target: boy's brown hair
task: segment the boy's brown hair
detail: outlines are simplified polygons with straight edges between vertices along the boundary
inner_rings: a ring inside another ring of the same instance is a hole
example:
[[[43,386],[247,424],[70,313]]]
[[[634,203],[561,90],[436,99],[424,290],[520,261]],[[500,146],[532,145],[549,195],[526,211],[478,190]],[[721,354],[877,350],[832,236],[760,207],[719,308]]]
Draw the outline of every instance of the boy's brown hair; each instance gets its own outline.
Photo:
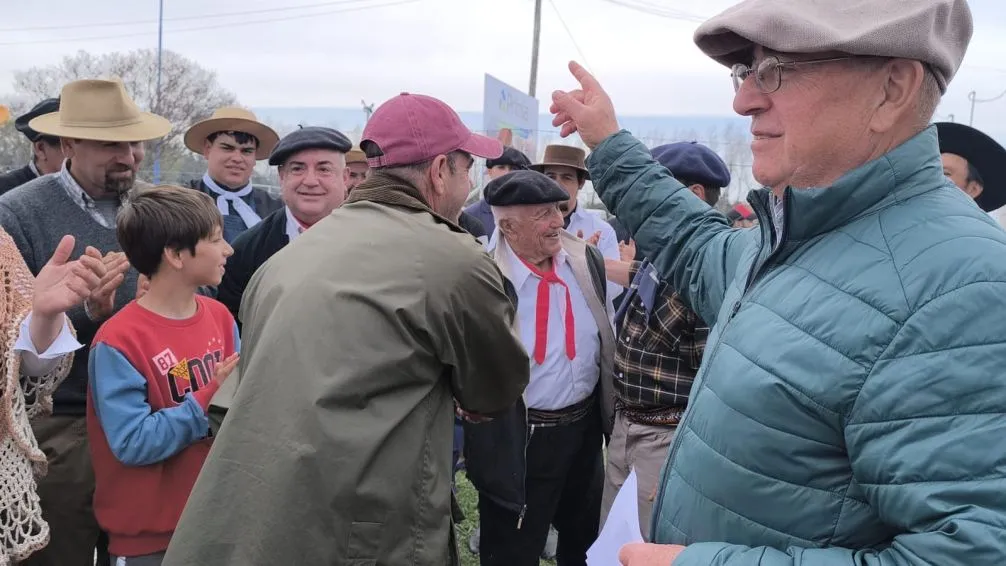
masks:
[[[187,250],[194,255],[198,241],[211,237],[215,229],[222,226],[222,218],[214,200],[207,194],[193,189],[169,185],[138,188],[132,191],[118,213],[116,223],[117,240],[130,263],[140,273],[148,277],[155,275],[160,268],[165,248],[177,251]]]

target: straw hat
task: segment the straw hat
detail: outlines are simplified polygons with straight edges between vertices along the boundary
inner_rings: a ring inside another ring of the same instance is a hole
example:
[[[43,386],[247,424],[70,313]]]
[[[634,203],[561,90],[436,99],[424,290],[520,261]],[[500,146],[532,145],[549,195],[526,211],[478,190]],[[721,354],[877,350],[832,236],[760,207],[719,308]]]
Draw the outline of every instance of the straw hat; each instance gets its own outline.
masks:
[[[204,143],[209,136],[217,132],[234,131],[246,133],[255,136],[259,142],[256,154],[256,160],[267,159],[279,140],[278,134],[268,126],[258,121],[254,113],[248,110],[237,107],[224,107],[216,110],[210,118],[198,122],[189,128],[184,137],[184,142],[187,148],[198,154],[203,154]]]
[[[127,93],[120,80],[98,80],[88,79],[70,82],[62,88],[59,111],[38,116],[29,122],[29,128],[39,133],[56,137],[111,142],[136,142],[152,140],[165,136],[171,129],[171,123],[166,119],[151,113],[141,111]]]
[[[572,146],[557,144],[546,146],[543,158],[541,163],[530,165],[529,169],[543,173],[546,166],[563,166],[572,168],[582,172],[588,180],[590,179],[589,172],[586,167],[585,162],[586,153],[583,149]]]
[[[358,146],[354,146],[346,155],[346,164],[355,163],[360,163],[367,164],[367,158],[365,154]]]

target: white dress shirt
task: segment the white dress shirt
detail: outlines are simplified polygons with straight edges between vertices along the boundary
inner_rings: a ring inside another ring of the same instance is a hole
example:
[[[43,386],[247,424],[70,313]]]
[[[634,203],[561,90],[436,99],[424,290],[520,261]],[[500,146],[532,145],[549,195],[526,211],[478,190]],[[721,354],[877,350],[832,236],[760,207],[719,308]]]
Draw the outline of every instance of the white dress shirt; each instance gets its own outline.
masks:
[[[614,229],[598,215],[588,211],[580,203],[570,216],[570,221],[567,232],[574,236],[578,236],[578,231],[582,231],[584,240],[589,239],[596,231],[601,233],[597,246],[605,259],[620,260],[619,243]],[[608,280],[607,285],[607,295],[611,300],[621,294],[625,288]]]
[[[63,325],[59,334],[49,348],[42,353],[38,353],[30,335],[30,324],[33,313],[29,313],[20,326],[14,349],[21,353],[21,374],[34,377],[46,375],[54,370],[58,364],[61,357],[82,347],[72,334],[67,318],[63,316]]]
[[[285,207],[285,212],[287,221],[286,224],[286,233],[290,242],[297,238],[304,230],[302,226],[293,215],[289,207]]]
[[[515,254],[503,238],[497,242],[502,248],[512,277],[511,281],[518,296],[517,315],[521,339],[531,358],[530,382],[525,391],[525,403],[530,408],[541,410],[560,410],[585,400],[594,390],[599,380],[600,341],[598,327],[570,266],[568,254],[563,250],[553,259],[557,274],[569,288],[574,318],[575,355],[573,361],[567,357],[565,320],[566,308],[566,288],[557,284],[550,284],[549,319],[545,360],[540,366],[532,358],[535,349],[537,296],[539,279]]]

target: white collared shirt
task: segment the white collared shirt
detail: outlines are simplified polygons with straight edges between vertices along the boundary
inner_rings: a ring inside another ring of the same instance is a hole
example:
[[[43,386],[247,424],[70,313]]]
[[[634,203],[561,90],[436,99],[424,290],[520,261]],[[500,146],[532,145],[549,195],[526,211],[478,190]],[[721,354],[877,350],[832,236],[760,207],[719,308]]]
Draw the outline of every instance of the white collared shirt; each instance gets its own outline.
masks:
[[[553,259],[557,274],[569,288],[574,318],[575,357],[572,361],[567,357],[565,320],[566,308],[566,289],[561,285],[549,285],[550,292],[547,346],[544,363],[539,365],[533,360],[536,332],[537,289],[540,279],[518,258],[503,238],[499,238],[498,245],[502,246],[503,258],[507,261],[512,283],[518,296],[517,316],[521,339],[531,358],[530,381],[525,391],[525,402],[529,408],[541,410],[556,410],[563,409],[584,400],[594,391],[599,379],[600,341],[598,327],[569,263],[569,256],[564,249]]]
[[[61,330],[57,337],[45,352],[39,353],[31,339],[30,332],[30,325],[33,313],[29,313],[20,326],[14,349],[21,353],[21,371],[23,375],[35,377],[47,375],[55,369],[60,359],[66,354],[73,352],[83,346],[75,339],[65,316]]]
[[[597,247],[605,259],[620,260],[619,243],[614,229],[598,215],[588,211],[581,203],[576,208],[570,216],[570,221],[567,232],[574,236],[578,236],[578,231],[582,231],[584,240],[588,239],[596,232],[600,231],[601,235]],[[607,294],[609,299],[613,299],[623,292],[624,288],[608,280],[607,285]]]
[[[288,205],[285,209],[286,219],[287,219],[286,226],[286,233],[290,243],[305,230],[304,229],[294,216]]]

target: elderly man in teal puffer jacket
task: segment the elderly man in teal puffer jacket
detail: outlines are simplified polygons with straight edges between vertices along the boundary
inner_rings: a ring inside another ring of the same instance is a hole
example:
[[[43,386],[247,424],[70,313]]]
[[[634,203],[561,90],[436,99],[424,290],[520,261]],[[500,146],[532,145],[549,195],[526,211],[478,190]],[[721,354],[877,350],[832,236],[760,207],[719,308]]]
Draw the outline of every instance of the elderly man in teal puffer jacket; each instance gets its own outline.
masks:
[[[753,175],[766,187],[748,198],[760,217],[760,228],[738,230],[671,177],[628,132],[619,131],[610,99],[594,78],[573,62],[570,67],[582,88],[553,94],[552,111],[565,136],[577,131],[593,152],[588,162],[599,195],[634,235],[638,247],[705,320],[715,323],[690,403],[665,465],[652,523],[652,543],[624,546],[620,558],[627,566],[1002,566],[1006,559],[1006,233],[943,176],[935,128],[927,126],[942,93],[962,61],[973,28],[965,0],[746,0],[698,28],[695,40],[706,53],[733,68],[736,112],[752,118]]]

